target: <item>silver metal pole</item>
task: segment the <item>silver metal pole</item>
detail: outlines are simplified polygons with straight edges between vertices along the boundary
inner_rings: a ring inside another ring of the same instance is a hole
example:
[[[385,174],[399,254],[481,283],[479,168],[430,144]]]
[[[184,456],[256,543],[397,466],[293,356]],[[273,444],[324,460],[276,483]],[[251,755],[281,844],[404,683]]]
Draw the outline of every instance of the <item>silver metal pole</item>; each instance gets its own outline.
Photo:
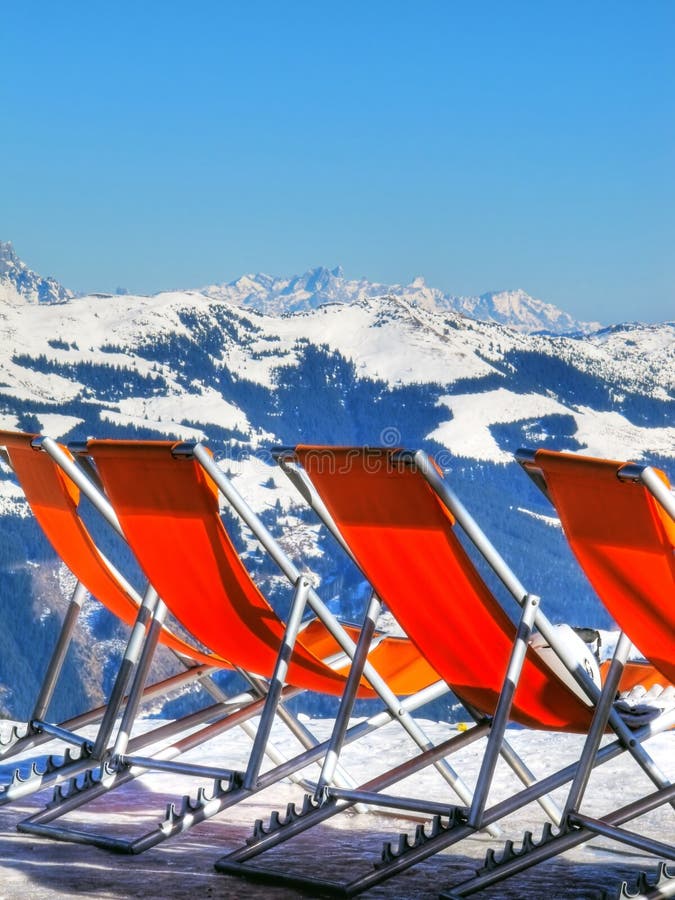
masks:
[[[484,889],[506,878],[519,873],[542,861],[558,855],[583,843],[593,836],[593,832],[587,828],[582,827],[561,834],[552,840],[535,847],[527,853],[515,857],[491,870],[468,880],[452,888],[451,896],[465,897]],[[635,818],[639,817],[664,804],[675,800],[675,785],[663,791],[657,791],[626,806],[607,814],[603,820],[603,824],[617,827]],[[607,746],[601,752],[607,751]]]
[[[500,752],[503,758],[517,777],[525,787],[529,787],[536,783],[538,779],[525,763],[524,761],[505,738],[501,745]],[[562,820],[562,811],[555,801],[549,795],[544,795],[536,798],[536,800],[548,817],[555,825],[559,825]]]
[[[631,642],[622,631],[619,637],[602,693],[597,704],[580,759],[579,766],[566,800],[563,812],[563,823],[573,811],[578,810],[589,780],[595,758],[603,736],[625,664],[632,646]]]
[[[146,688],[143,695],[144,700],[151,699],[158,695],[181,687],[195,680],[201,679],[205,674],[213,670],[209,667],[201,665],[173,676]],[[52,736],[47,733],[47,724],[39,720],[35,725],[40,728],[40,733],[29,733],[25,736],[17,739],[0,758],[4,761],[20,752],[32,749],[52,740]],[[106,706],[99,706],[63,722],[58,726],[71,735],[87,725],[95,724],[101,720],[105,712]],[[2,802],[2,795],[0,791],[0,805]]]
[[[458,734],[414,758],[391,769],[363,784],[357,791],[362,799],[365,792],[376,795],[372,798],[374,802],[378,793],[407,777],[432,764],[434,760],[466,747],[485,735],[489,726],[486,724]],[[345,800],[341,806],[325,804],[309,815],[300,817],[283,829],[268,833],[254,844],[243,846],[229,853],[215,864],[218,869],[221,862],[230,861],[243,862],[284,842],[292,837],[346,809],[356,801]],[[467,833],[475,832],[467,826]]]
[[[91,480],[77,464],[52,438],[44,437],[39,440],[38,446],[45,450],[48,454],[81,490],[92,504],[117,533],[124,537],[122,528],[111,504]]]
[[[410,459],[453,515],[472,542],[521,607],[529,593],[503,559],[454,492],[432,464],[427,454],[420,449],[414,453]]]
[[[525,600],[518,628],[493,719],[487,746],[481,766],[467,823],[475,829],[481,828],[481,823],[500,750],[506,726],[508,722],[515,692],[521,673],[536,611],[539,605],[539,598],[534,595],[528,595]]]
[[[92,753],[93,759],[101,759],[106,750],[132,674],[140,656],[146,635],[146,630],[152,622],[154,612],[159,598],[153,587],[149,586],[146,591],[145,596],[134,625],[111,693],[105,713],[98,732]]]
[[[316,798],[320,795],[324,787],[332,781],[341,751],[356,695],[378,615],[382,604],[373,592],[371,596],[366,615],[357,644],[357,650],[353,659],[334,725],[328,748],[315,793]]]
[[[283,702],[280,702],[277,707],[277,715],[291,733],[305,749],[314,748],[319,742],[309,729],[287,710]],[[356,783],[342,766],[339,766],[334,779],[335,784],[346,788],[355,787]],[[267,691],[267,684],[249,673],[242,670],[241,674],[252,684],[259,696],[264,697]],[[267,754],[274,764],[279,765],[288,758],[281,754],[272,744],[268,743],[267,748]],[[313,790],[315,786],[302,777],[290,775],[291,780],[304,786],[309,793]],[[248,722],[241,726],[253,741],[258,730]]]
[[[161,599],[157,598],[153,616],[149,629],[144,640],[142,650],[129,692],[128,698],[118,730],[112,752],[113,759],[126,752],[133,727],[143,695],[145,684],[160,636],[167,610],[166,606]]]
[[[53,652],[31,717],[31,721],[44,719],[48,709],[70,645],[73,631],[87,593],[86,587],[78,580],[72,596],[63,622],[58,641]]]
[[[48,736],[51,739],[55,738],[68,743],[90,750],[92,746],[91,741],[62,727],[48,722],[36,721],[34,724],[36,729]]]
[[[292,604],[282,642],[278,654],[274,672],[269,685],[267,696],[244,778],[243,786],[247,790],[253,790],[260,771],[265,748],[267,744],[284,683],[286,678],[293,650],[306,605],[309,586],[309,580],[300,575],[296,585]]]
[[[641,482],[660,504],[668,514],[673,521],[675,521],[675,496],[666,486],[653,467],[633,464],[625,464],[618,472],[618,478],[623,481]]]
[[[576,813],[570,817],[571,824],[585,828],[594,833],[626,844],[647,853],[668,859],[675,859],[675,846],[657,841],[616,826],[609,825],[601,820]]]
[[[304,471],[290,464],[281,456],[276,460],[298,492],[317,515],[346,553],[353,559],[352,551],[342,536],[335,522],[317,491]]]

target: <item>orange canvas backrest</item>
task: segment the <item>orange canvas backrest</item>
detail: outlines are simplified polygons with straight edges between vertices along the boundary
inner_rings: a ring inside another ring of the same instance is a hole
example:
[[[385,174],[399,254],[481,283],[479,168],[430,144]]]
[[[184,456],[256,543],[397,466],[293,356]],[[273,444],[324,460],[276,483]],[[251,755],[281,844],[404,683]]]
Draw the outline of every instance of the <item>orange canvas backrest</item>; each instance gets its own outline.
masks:
[[[299,446],[294,453],[314,485],[367,579],[423,654],[460,697],[485,713],[494,712],[514,639],[515,627],[478,573],[455,534],[451,515],[420,473],[413,466],[399,462],[395,451],[384,449],[316,447]],[[513,720],[536,727],[584,729],[589,723],[589,712],[548,670],[532,651],[528,652],[513,708]]]
[[[625,631],[641,652],[671,682],[675,682],[675,524],[642,483],[620,480],[618,473],[625,463],[539,449],[535,454],[534,463],[544,476],[549,495],[557,511],[571,547],[595,590],[619,626]],[[668,482],[664,473],[659,473],[667,486]]]
[[[37,435],[16,432],[0,431],[0,445],[6,448],[12,467],[35,517],[56,553],[74,575],[99,602],[103,603],[113,614],[128,625],[133,625],[138,612],[138,604],[122,588],[100,555],[87,529],[77,512],[80,490],[46,453],[31,445]],[[198,662],[210,664],[225,662],[201,651],[164,629],[161,639],[166,645]]]
[[[106,491],[116,511],[127,539],[145,573],[176,618],[203,643],[242,668],[266,677],[271,677],[284,631],[284,626],[252,580],[230,539],[219,515],[218,500],[213,484],[193,457],[173,456],[173,442],[91,441],[87,448],[95,462]],[[330,670],[299,639],[289,669],[288,682],[297,686],[337,694],[344,690],[344,676]]]

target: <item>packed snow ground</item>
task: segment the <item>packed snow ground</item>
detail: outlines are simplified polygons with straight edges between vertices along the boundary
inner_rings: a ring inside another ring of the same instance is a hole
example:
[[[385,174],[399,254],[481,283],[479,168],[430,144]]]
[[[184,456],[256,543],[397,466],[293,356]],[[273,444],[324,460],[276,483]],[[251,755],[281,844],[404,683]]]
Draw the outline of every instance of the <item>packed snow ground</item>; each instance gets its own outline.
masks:
[[[241,897],[287,898],[300,895],[286,888],[257,886],[218,873],[212,867],[217,858],[243,844],[255,820],[302,798],[300,787],[283,782],[186,833],[137,857],[115,856],[93,847],[59,843],[14,832],[14,825],[38,806],[36,797],[0,811],[0,898],[28,897],[42,899],[67,896],[140,897],[148,898]],[[638,871],[656,871],[654,860],[601,838],[478,895],[487,898],[586,898],[617,897],[623,878],[634,888]],[[317,874],[326,879],[352,878],[378,858],[384,840],[396,839],[401,831],[413,832],[415,822],[368,813],[344,814],[286,844],[262,861],[288,871]],[[109,832],[131,837],[159,823],[166,803],[187,792],[196,795],[195,780],[156,772],[112,793],[76,821],[88,828],[104,813]],[[487,848],[501,843],[483,834],[465,841],[367,893],[366,897],[430,898],[471,876],[481,864]],[[626,755],[599,768],[592,776],[583,810],[597,815],[650,791],[650,785]],[[409,756],[411,744],[394,724],[345,749],[343,764],[359,783]],[[540,776],[578,759],[582,737],[513,729],[507,737]],[[243,767],[251,744],[240,731],[219,738],[184,757],[203,764]],[[451,801],[449,789],[433,769],[409,778],[399,786],[401,794]],[[634,827],[653,838],[672,842],[675,838],[674,810],[667,805],[640,819]],[[539,833],[545,817],[535,803],[502,821],[503,839],[519,841],[525,828]],[[651,740],[647,746],[662,770],[674,777],[675,733],[665,733]],[[452,755],[453,765],[471,785],[476,779],[483,743]],[[508,769],[500,762],[490,803],[508,794],[516,784]],[[457,727],[424,720],[423,725],[435,742],[451,736]],[[282,751],[292,753],[296,745],[284,729],[277,726],[273,738]],[[332,723],[327,720],[305,720],[319,738],[327,735]],[[157,720],[144,720],[143,728],[158,724]],[[561,803],[565,792],[553,795]]]

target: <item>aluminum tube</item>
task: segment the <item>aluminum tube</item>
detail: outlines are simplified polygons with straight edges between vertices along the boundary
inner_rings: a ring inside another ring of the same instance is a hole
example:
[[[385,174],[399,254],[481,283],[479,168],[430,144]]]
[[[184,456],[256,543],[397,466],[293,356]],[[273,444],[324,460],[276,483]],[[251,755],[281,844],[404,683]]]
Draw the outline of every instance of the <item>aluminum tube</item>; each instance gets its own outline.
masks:
[[[173,759],[224,732],[259,713],[264,703],[262,699],[249,704],[246,708],[233,712],[222,718],[165,747],[156,754],[156,759]],[[45,808],[30,818],[31,822],[48,822],[77,808],[106,793],[111,787],[123,785],[141,775],[142,771],[127,770],[114,776],[114,784],[107,786],[97,785],[80,794],[65,800],[56,808]],[[0,795],[0,804],[28,795],[41,787],[61,783],[73,775],[92,769],[91,760],[85,760],[37,780],[13,786]],[[260,775],[260,788],[266,787],[316,761],[324,754],[327,741],[287,761],[283,765]],[[148,745],[147,737],[153,737],[153,743],[161,738],[170,738],[184,731],[188,720],[193,724],[203,721],[204,713],[210,714],[218,710],[216,705],[207,710],[192,714],[177,722],[171,722],[154,730],[150,735],[140,735],[132,740],[129,746],[132,753]],[[347,742],[358,740],[390,721],[392,717],[389,712],[382,711],[369,719],[351,727],[347,736]],[[442,696],[447,691],[443,682],[437,682],[415,695],[402,701],[407,710],[412,710]],[[154,831],[142,839],[137,852],[154,845],[164,839],[161,835],[153,840]],[[288,700],[302,691],[297,688],[286,688],[283,697]]]
[[[489,726],[484,725],[456,735],[433,748],[365,783],[360,788],[360,792],[377,793],[429,765],[437,758],[468,746],[476,740],[484,736]],[[344,800],[336,806],[328,804],[320,807],[311,814],[303,816],[281,830],[267,834],[254,844],[241,847],[227,855],[224,860],[242,862],[268,850],[342,811],[352,806],[354,802]],[[474,829],[469,829],[470,833],[474,833]]]
[[[282,753],[275,745],[270,742],[266,745],[265,754],[275,767],[284,763],[288,760],[288,756]],[[302,787],[303,790],[307,792],[313,790],[310,782],[300,776],[292,773],[289,777],[290,781]],[[257,730],[250,721],[240,723],[239,727],[253,743]]]
[[[91,749],[91,741],[79,735],[73,733],[61,727],[48,722],[37,720],[31,724],[36,728],[50,736],[50,739],[57,739],[70,744]]]
[[[653,496],[667,512],[675,522],[675,496],[663,482],[653,467],[634,464],[626,464],[620,468],[617,474],[620,480],[630,482],[642,483]]]
[[[361,678],[362,673],[377,619],[382,605],[373,592],[369,603],[364,623],[361,630],[357,644],[357,649],[351,665],[348,677],[335,721],[327,752],[315,793],[317,797],[323,788],[333,780],[336,768]]]
[[[417,451],[412,458],[429,484],[459,523],[476,548],[486,560],[495,573],[508,589],[521,607],[528,594],[524,587],[446,482],[439,474],[424,451]],[[542,635],[569,669],[577,681],[594,703],[598,699],[599,691],[580,664],[578,658],[557,640],[555,628],[538,607],[536,613],[534,623]]]
[[[100,835],[94,835],[88,832],[71,828],[62,828],[58,826],[43,824],[27,820],[18,823],[16,827],[18,832],[34,834],[68,842],[89,845],[94,845],[119,854],[126,854],[131,852],[127,841]]]
[[[118,730],[112,752],[113,758],[126,752],[141,701],[145,684],[153,659],[167,611],[165,604],[157,597],[152,621],[144,641],[141,654],[136,668],[126,704]]]
[[[161,760],[156,758],[122,754],[119,759],[124,765],[136,767],[149,771],[169,772],[191,776],[215,779],[225,779],[239,773],[231,769],[205,766],[189,763],[181,763],[170,760]]]
[[[362,803],[372,806],[376,806],[422,814],[448,816],[457,806],[425,800],[419,798],[401,797],[364,790],[346,790],[331,787],[327,789],[331,798],[350,801],[354,803]],[[463,806],[462,811],[468,814],[468,808]]]
[[[675,521],[675,496],[666,486],[652,467],[647,467],[642,471],[641,480],[652,494],[666,511],[672,520]]]
[[[208,677],[201,685],[223,708],[232,703],[232,700]],[[265,748],[265,753],[274,765],[278,765],[288,758],[282,753],[272,744],[268,742]],[[252,742],[254,743],[257,730],[250,722],[246,721],[239,724],[241,729]],[[277,714],[285,723],[289,718],[294,724],[295,722],[292,716],[286,712],[282,704],[277,707]],[[302,785],[305,790],[309,789],[307,783],[302,779],[296,776],[291,776],[291,780],[298,784]]]
[[[572,811],[578,809],[586,789],[593,767],[593,762],[605,731],[607,723],[625,664],[632,646],[631,642],[622,631],[619,637],[602,693],[597,704],[580,759],[578,770],[566,800],[563,812],[563,822]]]
[[[69,648],[73,631],[80,613],[84,601],[88,592],[85,586],[78,580],[65,615],[57,643],[52,654],[35,707],[31,716],[31,720],[41,720],[45,718]]]
[[[210,801],[206,807],[202,807],[190,815],[189,823],[181,821],[174,826],[154,830],[133,842],[134,852],[141,852],[154,846],[166,839],[185,830],[193,825],[205,820],[234,805],[254,793],[241,789]],[[259,777],[255,792],[263,789],[316,761],[325,753],[326,741],[292,759],[284,765],[262,773]],[[370,719],[351,727],[345,741],[349,743],[367,735],[391,719],[391,713],[384,711]],[[420,768],[422,757],[426,758],[428,764],[441,757],[447,750],[447,742],[415,758],[414,761]],[[416,696],[405,699],[409,701],[408,708],[414,709],[421,704]],[[435,696],[442,696],[442,691]]]
[[[414,453],[412,460],[434,491],[452,513],[474,545],[520,605],[527,595],[527,591],[450,487],[434,467],[426,453],[420,450]]]
[[[503,758],[521,782],[527,787],[529,787],[537,782],[537,778],[525,763],[523,759],[516,752],[508,741],[504,739],[501,745],[500,752]],[[536,800],[548,817],[555,825],[559,825],[562,819],[562,811],[556,802],[549,795],[543,795]]]
[[[499,698],[493,719],[487,746],[480,769],[468,820],[469,824],[476,829],[480,828],[497,761],[500,754],[501,745],[512,707],[513,699],[522,669],[536,611],[539,605],[539,598],[534,595],[528,595],[525,600],[521,617]]]
[[[115,722],[121,708],[134,669],[139,659],[146,636],[146,628],[152,621],[153,615],[159,599],[155,590],[150,585],[146,591],[145,596],[130,636],[127,645],[94,745],[92,756],[96,759],[101,759],[104,754],[113,731]]]
[[[313,484],[306,474],[302,469],[295,467],[288,461],[280,457],[277,461],[286,475],[306,502],[315,512],[347,554],[353,559],[352,551],[342,536],[335,522]]]
[[[244,779],[244,788],[249,791],[254,787],[258,776],[276,712],[283,686],[285,682],[293,650],[306,604],[310,582],[302,575],[297,582],[294,596],[283,639],[278,654],[273,675],[269,687]]]
[[[195,680],[202,678],[204,674],[214,669],[204,666],[200,666],[166,679],[151,686],[144,691],[144,700],[151,699],[158,694],[164,693]],[[23,737],[17,739],[0,757],[1,762],[11,758],[18,753],[40,746],[52,740],[52,736],[42,731],[38,733],[30,733]],[[100,706],[65,721],[58,726],[70,732],[75,732],[81,728],[91,724],[95,724],[101,720],[107,706]]]
[[[612,826],[600,820],[577,813],[570,816],[570,823],[587,829],[595,834],[614,840],[650,854],[668,859],[675,859],[675,846],[666,844],[637,834],[617,826]]]

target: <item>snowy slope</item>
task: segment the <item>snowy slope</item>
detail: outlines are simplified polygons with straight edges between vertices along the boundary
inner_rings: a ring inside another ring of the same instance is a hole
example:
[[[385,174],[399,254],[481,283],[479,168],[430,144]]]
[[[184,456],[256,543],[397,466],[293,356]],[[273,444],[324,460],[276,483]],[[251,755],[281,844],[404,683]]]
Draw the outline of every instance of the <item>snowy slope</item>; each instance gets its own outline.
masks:
[[[434,313],[398,296],[372,297],[345,304],[329,304],[291,315],[265,315],[193,292],[173,292],[152,296],[83,297],[52,305],[0,304],[0,391],[17,402],[43,403],[41,427],[47,427],[46,415],[66,415],[49,423],[62,435],[71,421],[64,407],[81,400],[96,405],[100,422],[142,425],[163,432],[203,437],[182,422],[236,429],[256,444],[268,435],[268,429],[251,421],[250,413],[213,386],[207,372],[186,384],[181,375],[186,359],[163,359],[152,348],[179,340],[185,352],[203,350],[206,338],[216,352],[208,354],[208,369],[227,372],[270,391],[276,387],[283,367],[299,365],[307,346],[328,348],[352,361],[358,378],[376,380],[390,386],[436,385],[453,389],[438,399],[451,417],[429,436],[455,453],[483,460],[505,461],[505,451],[489,430],[494,425],[558,415],[573,417],[580,451],[621,450],[638,459],[649,452],[675,456],[675,429],[665,412],[675,393],[675,325],[626,326],[601,331],[585,339],[523,334],[496,324],[474,321],[452,312]],[[527,365],[543,370],[564,364],[569,374],[599,383],[615,408],[599,408],[564,389],[525,377]],[[135,395],[133,385],[114,399],[106,400],[73,373],[88,366],[104,366],[147,382],[142,395]],[[639,421],[622,411],[622,400],[628,396],[664,402],[663,422]],[[7,402],[0,409],[0,423],[17,425]]]
[[[43,278],[35,273],[17,256],[11,242],[0,242],[0,303],[48,303],[64,301],[73,296],[71,292],[64,288],[54,278]]]

